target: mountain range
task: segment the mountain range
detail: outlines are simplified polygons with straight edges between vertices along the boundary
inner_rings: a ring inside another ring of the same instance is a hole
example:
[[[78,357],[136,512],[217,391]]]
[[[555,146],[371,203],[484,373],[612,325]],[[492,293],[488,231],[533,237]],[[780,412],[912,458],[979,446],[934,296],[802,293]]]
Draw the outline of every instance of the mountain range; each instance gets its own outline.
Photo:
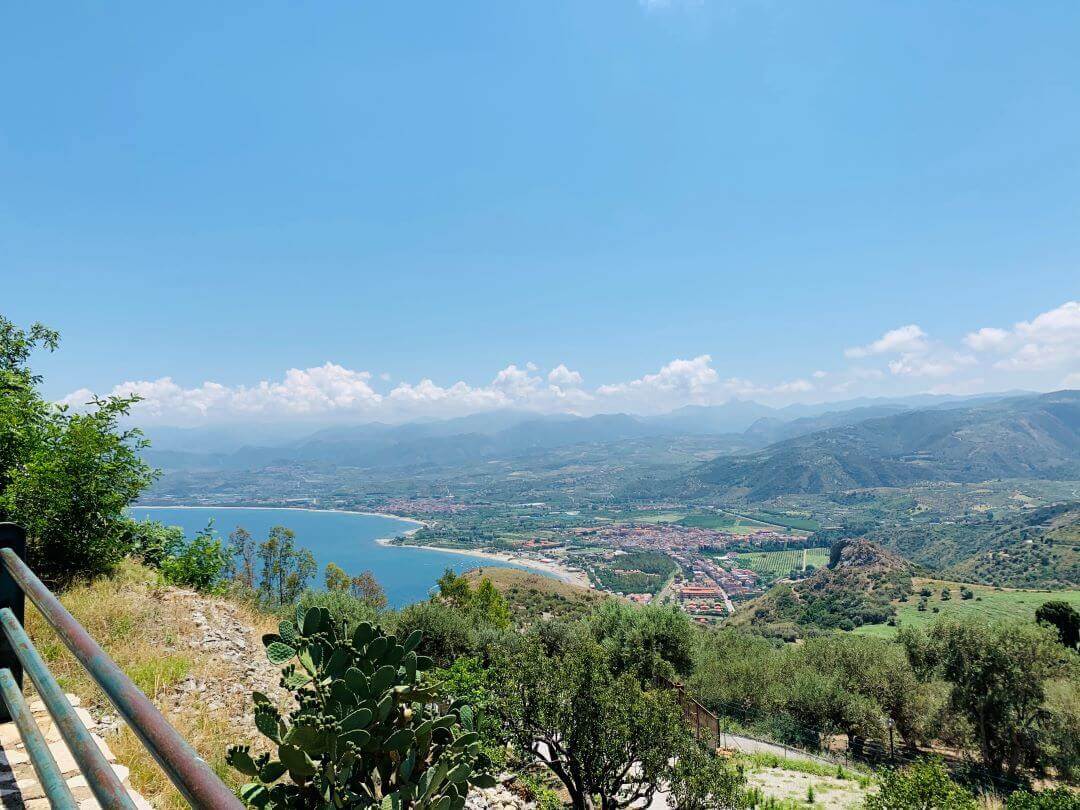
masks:
[[[297,425],[194,429],[159,428],[151,431],[152,449],[146,451],[147,462],[170,471],[247,470],[278,466],[302,465],[320,468],[350,467],[378,470],[417,468],[447,468],[490,460],[520,457],[577,445],[610,445],[612,453],[618,455],[620,443],[644,438],[695,435],[717,437],[716,452],[748,453],[783,441],[876,418],[905,414],[916,408],[945,411],[965,406],[971,399],[923,396],[898,400],[856,400],[828,405],[800,405],[777,409],[753,402],[734,401],[717,406],[690,406],[657,416],[606,414],[588,417],[565,415],[544,416],[520,411],[501,411],[439,421],[391,425],[378,423],[327,426],[299,436]]]
[[[973,482],[998,478],[1080,478],[1080,391],[1062,391],[1043,395],[1008,398],[967,407],[912,410],[860,420],[782,440],[754,453],[719,457],[695,468],[687,475],[687,485],[702,485],[724,494],[758,501],[789,493],[821,493],[859,488],[904,486],[923,481]]]

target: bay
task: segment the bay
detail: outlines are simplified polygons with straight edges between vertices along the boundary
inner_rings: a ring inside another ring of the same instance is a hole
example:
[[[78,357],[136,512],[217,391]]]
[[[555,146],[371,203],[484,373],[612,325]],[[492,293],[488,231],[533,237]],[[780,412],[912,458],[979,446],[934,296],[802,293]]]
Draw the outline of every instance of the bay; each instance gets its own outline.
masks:
[[[401,536],[417,527],[416,523],[388,516],[357,513],[277,508],[174,507],[131,507],[130,514],[137,520],[153,520],[183,528],[189,538],[213,521],[213,529],[223,540],[238,527],[246,529],[258,543],[265,539],[273,526],[284,526],[296,532],[296,546],[310,549],[318,564],[318,573],[311,585],[322,588],[324,567],[333,561],[351,576],[370,569],[384,589],[391,607],[401,607],[427,598],[437,579],[447,567],[459,572],[479,567],[523,567],[498,561],[435,550],[420,549],[379,544],[376,540]]]

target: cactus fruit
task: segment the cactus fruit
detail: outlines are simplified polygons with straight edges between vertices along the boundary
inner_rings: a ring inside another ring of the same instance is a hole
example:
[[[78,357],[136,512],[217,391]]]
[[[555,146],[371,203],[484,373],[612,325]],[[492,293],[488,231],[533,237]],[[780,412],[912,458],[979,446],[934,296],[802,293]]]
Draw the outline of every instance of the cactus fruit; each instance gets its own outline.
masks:
[[[253,693],[256,729],[272,743],[272,753],[252,754],[250,746],[231,746],[227,753],[227,764],[251,779],[237,793],[248,806],[270,810],[285,808],[376,808],[380,810],[462,810],[470,786],[493,786],[478,740],[475,712],[468,706],[446,702],[426,673],[434,665],[430,658],[415,654],[422,637],[417,630],[403,642],[366,622],[353,629],[335,620],[325,608],[313,607],[280,624],[279,632],[262,638],[269,661],[282,667],[281,685],[292,693],[298,707],[284,717],[265,694]]]

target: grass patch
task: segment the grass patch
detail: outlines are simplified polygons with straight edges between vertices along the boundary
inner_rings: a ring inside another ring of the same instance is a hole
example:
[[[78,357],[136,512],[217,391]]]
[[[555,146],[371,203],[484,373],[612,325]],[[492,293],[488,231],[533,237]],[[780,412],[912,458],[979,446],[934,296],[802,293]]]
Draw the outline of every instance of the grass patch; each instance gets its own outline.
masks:
[[[60,595],[61,602],[143,692],[150,698],[183,737],[232,789],[241,785],[242,777],[226,767],[223,757],[228,745],[256,738],[251,729],[238,729],[225,711],[173,710],[171,689],[189,676],[208,683],[226,682],[231,676],[220,659],[213,654],[202,655],[185,647],[182,636],[193,631],[188,604],[164,599],[154,571],[132,562],[124,562],[113,576],[71,588]],[[33,606],[27,602],[25,623],[30,637],[64,689],[79,696],[92,713],[116,713],[106,697]],[[107,740],[120,761],[131,770],[131,784],[156,807],[181,809],[188,807],[129,728],[124,726],[119,734]],[[242,609],[243,618],[250,626],[262,628],[267,618]]]
[[[913,578],[914,591],[907,602],[895,602],[897,625],[901,627],[925,627],[939,617],[946,616],[953,618],[976,616],[987,619],[1033,621],[1035,612],[1044,602],[1054,600],[1066,601],[1080,611],[1080,590],[1059,590],[1053,591],[1035,590],[999,589],[989,586],[920,578]],[[853,632],[887,638],[894,636],[898,628],[882,624],[857,627]],[[923,598],[919,592],[929,588],[930,594],[926,599],[926,610],[919,611],[918,606]],[[963,600],[961,591],[964,587],[974,593],[972,598]],[[945,588],[949,591],[949,599],[941,599]]]
[[[774,768],[822,777],[830,777],[839,780],[856,782],[863,790],[876,782],[875,778],[869,774],[840,764],[832,765],[808,759],[785,758],[770,752],[738,754],[736,760],[743,763],[749,769]]]

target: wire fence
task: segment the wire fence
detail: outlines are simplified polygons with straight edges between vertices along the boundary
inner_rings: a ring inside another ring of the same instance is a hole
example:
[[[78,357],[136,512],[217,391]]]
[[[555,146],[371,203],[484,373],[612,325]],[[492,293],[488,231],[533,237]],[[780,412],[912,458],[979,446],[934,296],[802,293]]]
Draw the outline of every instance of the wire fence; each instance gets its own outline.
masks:
[[[783,759],[815,761],[822,764],[846,767],[854,771],[867,768],[902,767],[923,761],[932,756],[942,757],[954,772],[962,772],[965,780],[1008,790],[1030,787],[1030,780],[1012,778],[1002,774],[991,774],[964,748],[928,750],[905,744],[886,723],[888,734],[883,738],[841,734],[838,729],[820,729],[801,724],[789,715],[780,715],[786,728],[794,732],[798,738],[816,743],[816,748],[800,747],[749,730],[745,727],[761,719],[736,704],[721,705],[719,715],[707,708],[688,693],[687,687],[657,675],[656,685],[676,692],[690,731],[702,745],[713,751],[736,750],[747,753],[768,753]],[[842,747],[833,745],[842,737]],[[732,728],[734,722],[739,724],[739,728]]]

